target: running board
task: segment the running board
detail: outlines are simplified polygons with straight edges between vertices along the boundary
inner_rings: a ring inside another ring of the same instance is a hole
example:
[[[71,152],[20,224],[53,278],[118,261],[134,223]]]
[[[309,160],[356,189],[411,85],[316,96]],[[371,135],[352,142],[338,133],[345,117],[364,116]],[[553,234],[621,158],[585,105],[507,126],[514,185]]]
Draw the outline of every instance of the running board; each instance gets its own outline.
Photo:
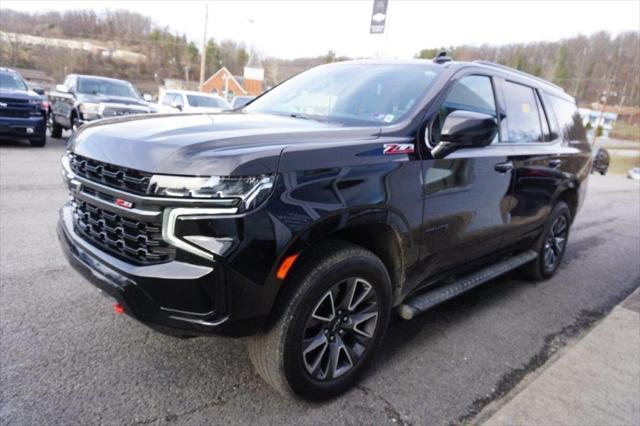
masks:
[[[417,315],[437,305],[461,294],[533,260],[538,256],[537,252],[530,250],[487,267],[458,280],[452,283],[435,289],[426,293],[415,296],[398,307],[398,312],[401,318],[408,320],[412,319]]]

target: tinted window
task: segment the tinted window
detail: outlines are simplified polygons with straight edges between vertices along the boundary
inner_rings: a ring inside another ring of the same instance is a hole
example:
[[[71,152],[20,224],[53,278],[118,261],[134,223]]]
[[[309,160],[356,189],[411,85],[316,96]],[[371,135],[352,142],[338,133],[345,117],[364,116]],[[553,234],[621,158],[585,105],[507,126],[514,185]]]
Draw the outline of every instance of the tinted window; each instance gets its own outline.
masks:
[[[542,105],[539,95],[536,95],[537,106],[540,114],[542,127],[543,137],[544,141],[549,141],[553,139],[550,130],[548,119],[549,116]]]
[[[541,120],[538,108],[537,96],[534,89],[520,84],[510,82],[506,82],[504,88],[507,111],[508,129],[508,135],[507,140],[510,142],[535,142],[544,140],[541,128]]]
[[[448,94],[440,109],[431,129],[433,142],[437,143],[443,123],[447,116],[453,111],[460,110],[478,112],[490,115],[495,118],[497,118],[496,106],[492,83],[490,77],[484,76],[467,76],[458,81]],[[495,136],[497,141],[498,135]]]
[[[27,86],[20,76],[17,74],[9,72],[0,72],[0,88],[5,89],[17,90],[24,91],[28,90]]]
[[[77,90],[79,93],[114,96],[133,98],[139,98],[133,87],[129,83],[118,81],[94,78],[89,78],[83,77],[78,80],[78,85]]]
[[[215,108],[228,108],[228,105],[221,99],[210,96],[187,95],[187,100],[190,106],[194,107]]]
[[[573,140],[577,140],[586,141],[586,135],[581,116],[575,103],[550,95],[546,97],[550,102],[556,117],[561,135],[568,141]]]
[[[397,122],[414,110],[421,99],[443,69],[438,66],[427,65],[373,64],[335,64],[317,67],[293,77],[260,97],[247,106],[247,111],[277,114],[306,118],[312,118],[355,125],[382,125]]]

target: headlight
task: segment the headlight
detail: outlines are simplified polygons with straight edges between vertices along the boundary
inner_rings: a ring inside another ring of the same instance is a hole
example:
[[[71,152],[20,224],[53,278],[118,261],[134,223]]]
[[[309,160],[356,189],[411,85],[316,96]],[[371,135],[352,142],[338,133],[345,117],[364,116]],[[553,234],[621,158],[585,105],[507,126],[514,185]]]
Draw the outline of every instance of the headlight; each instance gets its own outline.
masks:
[[[274,185],[275,175],[266,175],[246,177],[224,177],[220,176],[202,177],[187,177],[160,175],[154,175],[151,179],[149,187],[149,193],[156,196],[200,198],[236,198],[240,200],[242,210],[248,210],[258,205],[266,199]]]
[[[99,114],[100,112],[100,104],[96,103],[84,103],[79,106],[79,108],[80,112],[88,114]]]

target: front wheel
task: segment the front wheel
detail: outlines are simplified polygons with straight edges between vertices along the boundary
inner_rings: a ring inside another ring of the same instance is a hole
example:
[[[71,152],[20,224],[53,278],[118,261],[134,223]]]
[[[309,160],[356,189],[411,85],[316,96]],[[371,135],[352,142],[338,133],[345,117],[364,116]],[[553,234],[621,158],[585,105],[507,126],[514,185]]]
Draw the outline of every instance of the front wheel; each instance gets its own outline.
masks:
[[[283,395],[293,395],[312,400],[323,400],[336,396],[350,388],[364,371],[384,336],[389,319],[391,307],[391,284],[386,268],[379,258],[369,251],[354,245],[343,243],[337,243],[314,255],[313,260],[300,268],[282,286],[296,287],[291,296],[280,302],[285,304],[279,318],[270,330],[253,337],[249,340],[249,355],[254,366],[263,379]]]
[[[546,222],[542,235],[536,243],[534,248],[538,253],[538,257],[533,261],[523,267],[522,271],[526,278],[534,280],[542,280],[547,279],[554,275],[560,264],[563,258],[568,240],[570,227],[572,218],[570,210],[567,204],[560,200],[554,207]]]

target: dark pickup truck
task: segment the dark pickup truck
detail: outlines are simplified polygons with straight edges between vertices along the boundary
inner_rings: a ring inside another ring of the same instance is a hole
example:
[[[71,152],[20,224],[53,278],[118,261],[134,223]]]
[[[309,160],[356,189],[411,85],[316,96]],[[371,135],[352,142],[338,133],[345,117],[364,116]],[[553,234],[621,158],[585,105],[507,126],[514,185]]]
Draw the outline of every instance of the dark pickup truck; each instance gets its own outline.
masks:
[[[129,82],[122,80],[95,76],[71,74],[66,77],[64,83],[56,86],[56,90],[48,94],[51,105],[51,135],[57,138],[61,137],[63,129],[71,129],[75,131],[81,125],[86,122],[102,118],[154,112],[153,107],[143,99]]]
[[[355,61],[323,65],[289,79],[240,110],[207,114],[155,115],[108,119],[85,126],[74,136],[62,161],[70,198],[61,211],[58,231],[62,247],[71,264],[98,288],[115,299],[114,308],[161,332],[184,336],[219,334],[231,336],[249,335],[249,358],[264,379],[282,393],[320,400],[347,390],[359,377],[383,340],[393,310],[406,321],[442,302],[515,268],[534,281],[552,277],[562,262],[572,223],[585,197],[592,159],[575,101],[560,88],[538,78],[488,62],[455,62],[440,56],[432,61]]]
[[[20,75],[14,70],[0,67],[0,138],[19,139],[28,139],[33,147],[45,147],[46,141],[47,102],[42,96],[30,89]]]

